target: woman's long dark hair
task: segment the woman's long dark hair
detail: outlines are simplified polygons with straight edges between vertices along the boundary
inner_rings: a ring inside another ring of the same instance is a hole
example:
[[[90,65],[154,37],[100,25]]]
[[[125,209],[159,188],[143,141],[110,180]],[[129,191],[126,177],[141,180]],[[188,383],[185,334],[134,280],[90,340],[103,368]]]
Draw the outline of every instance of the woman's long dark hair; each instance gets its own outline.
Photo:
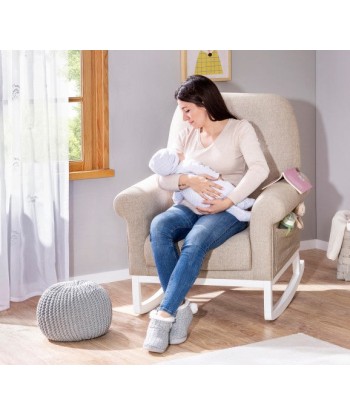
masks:
[[[211,121],[219,121],[231,118],[237,119],[228,109],[220,92],[215,83],[205,76],[199,75],[192,75],[185,80],[175,92],[175,98],[185,102],[190,102],[200,107],[204,107],[207,111],[209,117]]]

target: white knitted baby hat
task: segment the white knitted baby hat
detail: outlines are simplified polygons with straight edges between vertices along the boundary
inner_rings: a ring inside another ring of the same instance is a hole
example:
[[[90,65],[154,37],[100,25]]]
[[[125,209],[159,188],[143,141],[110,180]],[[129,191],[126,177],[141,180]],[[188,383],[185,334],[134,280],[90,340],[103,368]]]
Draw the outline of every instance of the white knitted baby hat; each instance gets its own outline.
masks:
[[[151,159],[149,163],[149,168],[155,173],[164,176],[174,174],[179,163],[179,158],[177,152],[173,149],[163,148],[165,149],[158,150]]]

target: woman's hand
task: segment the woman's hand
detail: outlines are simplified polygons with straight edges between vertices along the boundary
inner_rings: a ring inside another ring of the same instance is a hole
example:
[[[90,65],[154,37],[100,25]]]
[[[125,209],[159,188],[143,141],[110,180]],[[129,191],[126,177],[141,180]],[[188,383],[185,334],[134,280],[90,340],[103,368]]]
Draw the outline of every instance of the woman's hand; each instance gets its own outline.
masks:
[[[221,212],[226,210],[230,207],[234,205],[234,204],[229,198],[225,198],[223,199],[203,200],[204,204],[208,205],[208,208],[204,208],[196,207],[196,208],[200,213],[205,214],[213,214]]]
[[[208,175],[194,175],[188,174],[190,175],[186,175],[185,182],[186,187],[189,187],[196,192],[205,199],[208,200],[214,198],[218,198],[222,196],[220,190],[224,188],[213,181],[217,179]]]

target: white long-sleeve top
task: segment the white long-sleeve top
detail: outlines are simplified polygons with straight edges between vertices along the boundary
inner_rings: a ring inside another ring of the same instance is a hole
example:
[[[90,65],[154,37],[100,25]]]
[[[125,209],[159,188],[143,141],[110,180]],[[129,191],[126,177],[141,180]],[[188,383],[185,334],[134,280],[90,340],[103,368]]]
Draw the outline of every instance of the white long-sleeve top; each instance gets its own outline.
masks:
[[[246,120],[229,119],[227,123],[219,135],[211,145],[207,147],[203,146],[200,139],[200,130],[189,126],[182,130],[175,142],[171,143],[171,147],[180,153],[184,153],[186,158],[190,158],[210,167],[217,172],[222,175],[223,179],[228,181],[236,186],[228,196],[236,205],[250,195],[268,176],[269,170],[265,157],[262,151],[255,131],[251,124]],[[167,176],[159,176],[159,184],[163,189],[171,191],[177,191],[180,174],[174,174]]]

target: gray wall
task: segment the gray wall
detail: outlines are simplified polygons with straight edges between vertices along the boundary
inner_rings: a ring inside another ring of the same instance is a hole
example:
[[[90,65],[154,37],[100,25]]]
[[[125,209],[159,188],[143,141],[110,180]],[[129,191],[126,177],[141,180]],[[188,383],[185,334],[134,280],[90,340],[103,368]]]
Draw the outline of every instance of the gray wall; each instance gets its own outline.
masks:
[[[349,97],[350,89],[350,51],[318,51],[316,55],[317,106],[316,121],[316,136],[317,140],[316,144],[317,185],[316,189],[317,199],[317,239],[328,241],[332,217],[339,210],[350,209],[350,101]]]
[[[84,180],[70,182],[70,275],[74,276],[127,268],[127,252],[125,226],[123,220],[114,213],[112,206],[115,195],[125,188],[149,175],[148,160],[155,151],[166,144],[171,116],[176,107],[174,92],[180,81],[180,66],[179,53],[172,51],[109,51],[109,98],[110,120],[110,167],[115,169],[115,178]]]
[[[153,152],[166,144],[169,126],[176,103],[173,97],[174,92],[180,81],[180,51],[109,51],[110,144],[110,166],[116,170],[115,178],[74,181],[70,187],[70,274],[74,276],[127,268],[127,253],[125,227],[123,220],[115,215],[112,206],[114,196],[123,189],[149,175],[148,161]],[[232,75],[233,81],[216,83],[222,92],[248,92],[275,93],[287,97],[292,103],[300,128],[303,170],[315,184],[315,128],[316,120],[315,97],[315,51],[232,51]],[[307,240],[316,238],[315,191],[313,191],[307,200],[307,212],[302,239]]]

